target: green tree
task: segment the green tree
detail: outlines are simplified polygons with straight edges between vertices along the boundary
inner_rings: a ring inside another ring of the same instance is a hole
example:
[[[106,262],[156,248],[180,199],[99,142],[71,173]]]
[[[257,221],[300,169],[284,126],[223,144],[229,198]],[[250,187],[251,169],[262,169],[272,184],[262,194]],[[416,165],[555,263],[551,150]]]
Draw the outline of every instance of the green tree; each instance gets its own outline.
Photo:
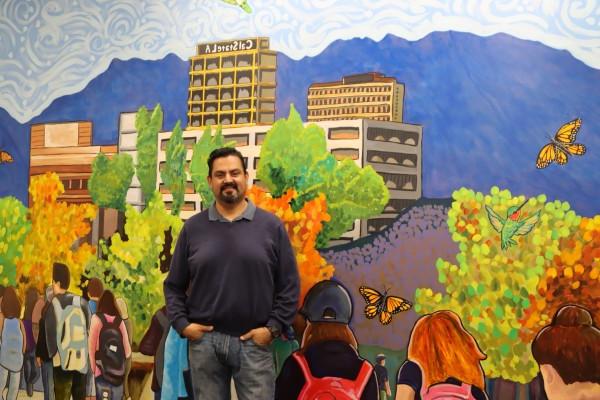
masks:
[[[186,178],[185,166],[186,162],[186,149],[183,140],[183,133],[180,125],[180,121],[177,121],[167,145],[166,152],[166,164],[164,169],[161,173],[161,177],[163,182],[171,193],[173,197],[171,212],[172,215],[178,215],[184,202]]]
[[[190,173],[196,192],[200,194],[202,203],[204,207],[210,206],[214,201],[214,196],[207,182],[208,170],[207,160],[211,152],[217,148],[226,147],[233,147],[235,143],[233,141],[225,143],[221,126],[218,126],[213,136],[211,126],[207,126],[204,131],[199,141],[193,146],[193,153],[190,165]]]
[[[300,210],[305,203],[322,193],[326,196],[328,212],[332,220],[326,223],[317,240],[317,247],[325,247],[330,240],[339,236],[352,227],[355,219],[368,217],[380,213],[388,202],[389,193],[381,177],[369,166],[361,169],[351,160],[337,161],[327,149],[325,133],[323,129],[314,124],[304,126],[299,114],[292,105],[287,119],[279,119],[269,131],[262,146],[257,176],[267,187],[274,197],[278,197],[291,188],[295,189],[298,195],[293,204],[294,211]]]
[[[105,286],[127,301],[130,315],[134,326],[134,342],[139,343],[149,324],[153,313],[164,304],[163,285],[165,274],[161,272],[159,267],[165,239],[165,231],[171,230],[174,238],[169,251],[171,255],[183,223],[177,216],[173,216],[166,212],[160,193],[155,190],[146,207],[141,213],[130,205],[126,205],[126,217],[125,232],[128,240],[122,240],[121,235],[116,232],[111,238],[110,248],[105,242],[101,241],[103,259],[95,259],[86,266],[86,276],[103,279]]]
[[[94,203],[100,207],[113,208],[124,212],[127,192],[134,174],[134,170],[132,157],[128,154],[115,154],[110,160],[104,153],[99,153],[95,158],[92,164],[92,174],[88,185],[88,189]]]
[[[16,279],[16,260],[23,254],[23,245],[27,235],[31,228],[31,223],[28,218],[27,209],[19,200],[11,196],[0,198],[0,284],[5,286],[9,285],[14,286],[17,284]]]
[[[162,128],[163,120],[163,115],[160,104],[157,104],[151,115],[143,105],[137,112],[135,122],[135,126],[138,134],[136,146],[137,148],[137,157],[136,174],[140,182],[144,199],[147,202],[152,196],[156,188],[156,169],[158,154],[158,131]]]
[[[507,250],[501,250],[499,233],[494,230],[485,211],[486,204],[500,215],[505,215],[509,207],[523,204],[525,196],[512,196],[509,191],[493,187],[489,195],[462,188],[453,193],[453,203],[448,215],[448,226],[454,242],[458,243],[460,251],[456,257],[456,263],[438,258],[436,264],[439,282],[445,286],[445,291],[436,294],[431,288],[417,288],[415,296],[415,311],[421,315],[443,309],[455,311],[461,318],[465,327],[472,333],[488,357],[482,364],[488,378],[499,377],[521,383],[530,382],[539,370],[531,355],[530,346],[531,338],[536,333],[528,331],[534,329],[523,324],[524,317],[532,302],[538,297],[537,286],[546,269],[551,268],[555,256],[560,254],[560,239],[571,236],[577,229],[581,218],[571,211],[568,204],[558,201],[547,204],[545,195],[530,198],[521,210],[523,219],[541,210],[541,218],[528,235],[515,237],[518,243]]]

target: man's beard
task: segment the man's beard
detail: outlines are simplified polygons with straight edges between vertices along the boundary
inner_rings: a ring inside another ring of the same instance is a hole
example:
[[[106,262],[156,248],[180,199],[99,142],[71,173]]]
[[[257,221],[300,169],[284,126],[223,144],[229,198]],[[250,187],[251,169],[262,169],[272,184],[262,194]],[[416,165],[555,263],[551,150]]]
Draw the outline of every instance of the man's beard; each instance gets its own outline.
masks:
[[[229,204],[236,204],[244,199],[244,193],[240,192],[236,184],[226,184],[221,187],[219,194],[219,199],[223,202]],[[231,188],[235,190],[232,194],[226,194],[225,191],[227,188]]]

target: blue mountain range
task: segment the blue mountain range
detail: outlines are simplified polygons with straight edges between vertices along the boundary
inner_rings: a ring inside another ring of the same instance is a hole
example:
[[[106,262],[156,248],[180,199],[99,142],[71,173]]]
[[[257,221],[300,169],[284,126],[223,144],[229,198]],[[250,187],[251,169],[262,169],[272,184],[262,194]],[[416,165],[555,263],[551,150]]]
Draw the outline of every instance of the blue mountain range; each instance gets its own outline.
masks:
[[[464,186],[486,192],[495,185],[529,197],[544,192],[550,200],[567,200],[578,213],[588,216],[600,213],[600,71],[587,66],[565,51],[556,50],[536,42],[521,40],[504,34],[482,37],[466,33],[438,32],[413,42],[389,35],[378,42],[367,39],[338,40],[317,56],[294,60],[282,53],[278,54],[276,118],[286,117],[292,102],[305,119],[307,91],[310,83],[336,81],[346,75],[374,71],[393,77],[405,84],[404,122],[423,125],[423,195],[430,198],[449,197],[454,189]],[[13,164],[0,164],[0,196],[13,195],[25,202],[27,198],[30,124],[38,123],[92,120],[94,144],[117,144],[119,112],[136,111],[142,104],[151,109],[157,102],[162,105],[165,117],[164,129],[170,130],[178,119],[186,123],[188,76],[188,62],[172,54],[158,61],[130,60],[114,60],[106,71],[94,79],[79,93],[58,98],[42,114],[21,125],[0,108],[0,149],[10,152],[16,160]],[[564,166],[552,165],[542,171],[535,168],[536,154],[561,125],[577,117],[584,121],[576,141],[587,145],[587,154],[573,158]]]

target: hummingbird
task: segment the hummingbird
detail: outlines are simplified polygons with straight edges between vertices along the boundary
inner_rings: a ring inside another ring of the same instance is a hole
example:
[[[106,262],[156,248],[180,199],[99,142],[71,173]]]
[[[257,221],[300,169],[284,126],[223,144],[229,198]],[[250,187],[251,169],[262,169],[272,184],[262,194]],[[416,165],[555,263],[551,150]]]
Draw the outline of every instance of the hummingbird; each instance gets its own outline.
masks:
[[[540,212],[539,210],[531,216],[522,220],[520,219],[521,215],[521,209],[527,202],[527,201],[519,206],[512,206],[508,208],[506,218],[503,218],[493,211],[493,209],[486,205],[485,207],[489,220],[496,231],[500,233],[501,243],[502,250],[507,250],[510,246],[518,244],[513,238],[514,235],[526,235],[532,230],[539,220]]]
[[[248,0],[221,0],[224,2],[228,4],[240,6],[238,7],[242,8],[246,13],[250,13],[253,11],[252,10],[247,1]]]

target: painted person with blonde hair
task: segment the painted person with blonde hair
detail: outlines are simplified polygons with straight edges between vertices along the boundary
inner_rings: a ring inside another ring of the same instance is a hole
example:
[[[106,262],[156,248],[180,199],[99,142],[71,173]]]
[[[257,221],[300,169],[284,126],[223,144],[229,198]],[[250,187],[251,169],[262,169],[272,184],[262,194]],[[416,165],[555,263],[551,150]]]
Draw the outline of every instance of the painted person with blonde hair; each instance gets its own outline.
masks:
[[[594,323],[591,313],[586,309],[577,305],[567,305],[562,307],[556,312],[550,325],[543,328],[534,339],[532,345],[532,354],[539,366],[543,379],[545,392],[549,400],[587,400],[600,399],[600,329]]]
[[[454,312],[442,310],[421,317],[415,324],[411,333],[408,346],[408,358],[398,372],[397,383],[396,400],[425,400],[431,398],[438,398],[454,396],[466,399],[484,400],[488,398],[485,392],[485,377],[480,362],[486,358],[473,337],[464,327],[459,317]]]

